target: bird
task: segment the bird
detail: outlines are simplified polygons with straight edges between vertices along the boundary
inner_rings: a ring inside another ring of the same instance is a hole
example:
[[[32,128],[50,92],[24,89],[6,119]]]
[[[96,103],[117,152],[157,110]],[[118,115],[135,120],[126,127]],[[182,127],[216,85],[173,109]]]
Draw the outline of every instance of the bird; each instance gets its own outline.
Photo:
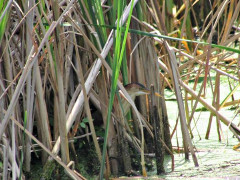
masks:
[[[130,96],[133,101],[134,101],[137,96],[143,95],[150,94],[150,90],[148,89],[143,85],[139,83],[132,83],[128,84],[124,86],[126,90]],[[131,105],[129,103],[126,98],[121,91],[120,89],[121,101],[122,105],[124,114],[125,115],[127,114],[129,110]],[[159,97],[161,97],[161,95],[159,93],[155,92],[155,95]]]

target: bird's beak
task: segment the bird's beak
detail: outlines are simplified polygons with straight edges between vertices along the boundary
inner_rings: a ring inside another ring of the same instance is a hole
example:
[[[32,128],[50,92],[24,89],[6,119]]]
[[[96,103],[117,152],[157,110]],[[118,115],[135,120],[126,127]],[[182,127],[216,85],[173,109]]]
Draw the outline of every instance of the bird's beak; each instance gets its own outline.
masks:
[[[146,94],[150,94],[150,90],[141,90]],[[155,96],[162,97],[159,93],[155,92]]]
[[[162,97],[159,93],[155,92],[155,96]]]
[[[150,94],[150,92],[151,91],[147,90],[142,91],[146,93],[146,94]],[[155,92],[155,96],[162,97],[159,93]]]

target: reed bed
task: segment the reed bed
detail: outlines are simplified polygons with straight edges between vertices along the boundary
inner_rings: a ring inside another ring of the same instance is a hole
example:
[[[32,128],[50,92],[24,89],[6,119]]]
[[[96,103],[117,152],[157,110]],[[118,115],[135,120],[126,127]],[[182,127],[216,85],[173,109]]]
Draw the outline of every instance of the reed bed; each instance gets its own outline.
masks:
[[[40,176],[44,179],[58,178],[64,176],[74,179],[82,179],[91,178],[81,160],[85,158],[83,152],[93,153],[91,160],[95,170],[91,175],[103,179],[122,175],[147,177],[147,155],[153,153],[157,161],[157,174],[165,172],[162,166],[164,154],[170,154],[172,158],[172,167],[174,171],[174,159],[171,138],[175,132],[175,128],[170,128],[164,92],[166,88],[173,90],[176,96],[183,140],[182,144],[186,160],[191,154],[195,166],[199,165],[192,143],[191,136],[192,120],[199,102],[211,113],[205,139],[209,137],[212,120],[217,121],[219,141],[222,137],[221,124],[227,125],[236,138],[240,139],[240,128],[237,122],[221,113],[221,109],[231,106],[235,108],[235,118],[239,113],[239,99],[236,99],[240,80],[239,19],[240,2],[236,0],[214,0],[208,1],[200,0],[170,1],[158,0],[141,1],[135,0],[109,1],[92,0],[46,1],[22,1],[2,0],[0,4],[0,137],[1,144],[0,153],[0,174],[2,179],[28,179],[34,176],[33,168],[36,160],[41,165]],[[152,91],[133,100],[126,85],[140,83]],[[221,80],[226,78],[229,83],[229,94],[221,90]],[[208,102],[205,98],[207,93],[211,93],[212,102]],[[127,109],[123,109],[126,101],[130,104]],[[211,92],[205,90],[210,83]],[[194,79],[194,85],[188,85]],[[156,98],[155,93],[161,96]],[[220,97],[225,97],[222,102]]]

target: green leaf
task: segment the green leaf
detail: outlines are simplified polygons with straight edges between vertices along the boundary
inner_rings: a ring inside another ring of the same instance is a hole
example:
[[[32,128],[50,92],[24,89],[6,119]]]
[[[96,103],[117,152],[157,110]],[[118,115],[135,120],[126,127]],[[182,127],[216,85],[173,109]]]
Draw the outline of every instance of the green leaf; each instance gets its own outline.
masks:
[[[89,122],[88,118],[84,118],[82,121],[82,122],[87,123]]]
[[[82,128],[86,128],[86,124],[83,122],[81,122],[80,125]]]

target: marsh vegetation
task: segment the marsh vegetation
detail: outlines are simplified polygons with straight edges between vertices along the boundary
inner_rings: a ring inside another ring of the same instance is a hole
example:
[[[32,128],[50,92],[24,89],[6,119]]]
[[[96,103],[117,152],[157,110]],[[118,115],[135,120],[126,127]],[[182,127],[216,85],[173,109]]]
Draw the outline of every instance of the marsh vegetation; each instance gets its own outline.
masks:
[[[24,1],[0,0],[0,173],[1,179],[106,179],[122,177],[128,178],[159,177],[163,178],[221,176],[237,176],[240,171],[233,171],[239,161],[237,158],[240,136],[239,108],[240,56],[239,42],[240,32],[239,20],[240,0],[130,0],[48,0]],[[208,156],[212,152],[219,152],[226,155],[226,161],[215,161],[220,156]],[[230,174],[216,174],[217,170],[229,167]],[[190,168],[195,168],[192,174],[188,173]],[[208,175],[210,165],[213,173]]]

